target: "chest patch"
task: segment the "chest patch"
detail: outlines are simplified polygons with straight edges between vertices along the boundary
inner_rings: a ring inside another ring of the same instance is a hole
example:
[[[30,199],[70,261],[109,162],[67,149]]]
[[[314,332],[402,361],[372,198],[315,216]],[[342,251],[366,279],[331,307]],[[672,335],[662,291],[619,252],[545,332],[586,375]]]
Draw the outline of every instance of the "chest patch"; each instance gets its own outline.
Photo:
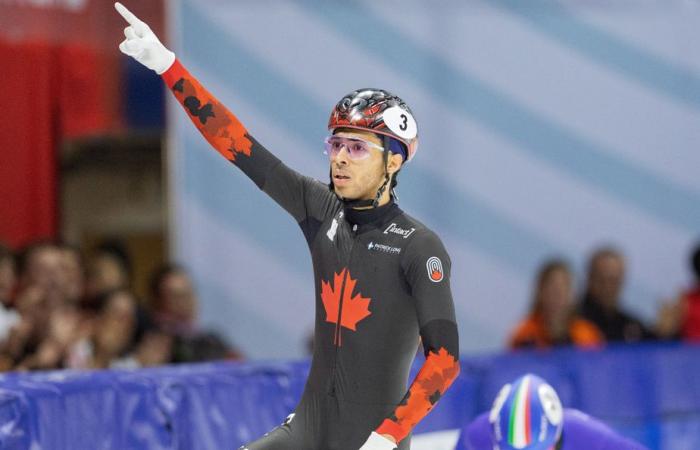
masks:
[[[385,234],[395,234],[401,236],[405,239],[409,237],[415,230],[415,228],[404,229],[400,227],[395,223],[391,223],[383,232]]]
[[[373,251],[396,255],[400,254],[402,249],[398,247],[395,247],[379,243],[371,242],[368,245],[368,250]]]
[[[345,212],[341,211],[338,215],[338,217],[333,219],[331,225],[328,230],[326,234],[329,240],[333,242],[335,238],[339,224],[339,220],[343,218]]]

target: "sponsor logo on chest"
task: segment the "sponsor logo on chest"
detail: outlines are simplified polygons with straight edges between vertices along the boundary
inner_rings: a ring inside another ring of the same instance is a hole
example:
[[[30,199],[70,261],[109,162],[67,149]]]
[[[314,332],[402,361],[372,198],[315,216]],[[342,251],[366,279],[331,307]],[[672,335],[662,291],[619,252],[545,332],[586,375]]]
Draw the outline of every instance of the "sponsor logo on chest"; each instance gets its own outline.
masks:
[[[370,242],[367,248],[371,251],[376,251],[391,254],[400,254],[402,249],[400,248],[378,243]]]
[[[334,241],[338,229],[339,223],[339,221],[343,219],[344,213],[342,210],[338,215],[338,217],[333,219],[331,225],[328,230],[326,234],[328,238],[330,241]]]
[[[409,237],[415,230],[415,228],[404,229],[400,227],[395,223],[391,223],[383,232],[385,234],[396,234],[401,236],[405,239]]]

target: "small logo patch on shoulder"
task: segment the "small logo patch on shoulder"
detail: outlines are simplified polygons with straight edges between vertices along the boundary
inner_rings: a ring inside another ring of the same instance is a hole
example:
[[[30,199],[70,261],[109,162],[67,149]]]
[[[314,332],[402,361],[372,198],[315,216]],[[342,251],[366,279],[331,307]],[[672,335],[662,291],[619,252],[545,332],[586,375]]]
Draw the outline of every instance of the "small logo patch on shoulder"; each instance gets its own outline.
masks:
[[[429,279],[433,282],[437,283],[442,281],[444,276],[443,273],[443,267],[441,261],[438,257],[433,256],[428,259],[426,265],[428,273]]]

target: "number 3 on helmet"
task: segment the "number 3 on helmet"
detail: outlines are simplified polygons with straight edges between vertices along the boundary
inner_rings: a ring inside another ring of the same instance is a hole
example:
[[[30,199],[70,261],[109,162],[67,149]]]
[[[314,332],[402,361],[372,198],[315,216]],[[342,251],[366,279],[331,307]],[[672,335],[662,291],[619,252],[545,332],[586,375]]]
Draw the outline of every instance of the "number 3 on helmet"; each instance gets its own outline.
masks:
[[[407,162],[412,159],[418,147],[418,131],[416,122],[410,109],[402,99],[384,90],[367,88],[353,91],[342,98],[336,105],[331,114],[327,128],[332,132],[336,129],[343,128],[358,129],[392,137],[403,143],[407,150]]]

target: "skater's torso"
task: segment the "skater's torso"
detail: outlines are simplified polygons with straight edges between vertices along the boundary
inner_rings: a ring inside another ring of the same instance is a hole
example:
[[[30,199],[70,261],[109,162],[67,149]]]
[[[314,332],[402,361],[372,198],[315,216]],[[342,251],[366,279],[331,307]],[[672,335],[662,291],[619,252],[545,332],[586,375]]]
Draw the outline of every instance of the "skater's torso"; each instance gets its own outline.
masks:
[[[429,232],[424,226],[408,216],[394,202],[374,210],[359,211],[345,208],[338,201],[338,206],[319,226],[315,233],[306,233],[312,256],[316,293],[316,311],[313,362],[306,388],[315,392],[322,392],[359,402],[397,404],[405,393],[409,370],[419,345],[419,325],[407,275],[410,263],[411,247]]]

